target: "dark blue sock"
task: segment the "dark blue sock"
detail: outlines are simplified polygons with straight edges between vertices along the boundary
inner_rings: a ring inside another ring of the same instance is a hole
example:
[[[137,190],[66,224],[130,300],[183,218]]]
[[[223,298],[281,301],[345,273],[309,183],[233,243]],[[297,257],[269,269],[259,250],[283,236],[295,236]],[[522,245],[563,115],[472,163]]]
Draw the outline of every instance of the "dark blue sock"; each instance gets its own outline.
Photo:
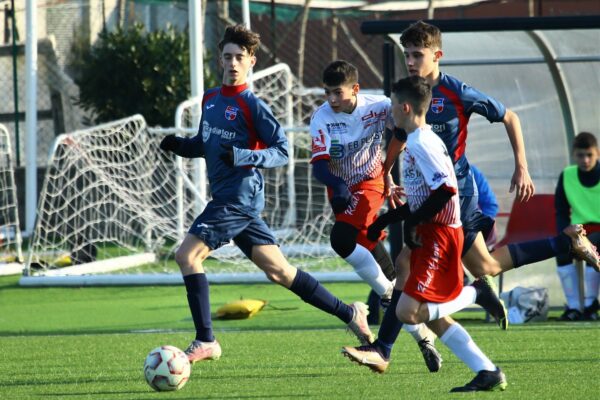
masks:
[[[378,337],[374,344],[385,358],[389,360],[393,346],[398,336],[403,325],[398,319],[395,311],[402,291],[394,289],[389,306],[384,314],[382,322],[378,333]]]
[[[515,268],[525,265],[545,260],[554,257],[559,254],[566,253],[570,250],[571,240],[567,235],[561,233],[555,237],[519,243],[508,244],[508,248]]]
[[[290,290],[306,302],[323,311],[336,316],[345,323],[348,324],[352,319],[354,310],[332,294],[325,288],[313,277],[309,274],[301,270],[297,270],[296,276],[290,288]]]
[[[188,302],[196,331],[196,339],[205,342],[211,342],[215,340],[212,329],[212,322],[210,310],[209,291],[209,285],[205,273],[198,273],[189,275],[183,277],[186,288]]]

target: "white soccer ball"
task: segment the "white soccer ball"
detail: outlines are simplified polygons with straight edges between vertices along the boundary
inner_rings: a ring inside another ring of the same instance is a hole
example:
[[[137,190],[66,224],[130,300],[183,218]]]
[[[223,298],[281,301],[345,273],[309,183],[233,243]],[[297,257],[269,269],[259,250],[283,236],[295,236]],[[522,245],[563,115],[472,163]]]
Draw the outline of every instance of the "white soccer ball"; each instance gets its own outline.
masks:
[[[188,381],[191,369],[188,359],[185,353],[174,346],[166,345],[155,348],[151,351],[146,358],[144,365],[144,374],[147,382],[155,391],[173,391],[181,389]]]

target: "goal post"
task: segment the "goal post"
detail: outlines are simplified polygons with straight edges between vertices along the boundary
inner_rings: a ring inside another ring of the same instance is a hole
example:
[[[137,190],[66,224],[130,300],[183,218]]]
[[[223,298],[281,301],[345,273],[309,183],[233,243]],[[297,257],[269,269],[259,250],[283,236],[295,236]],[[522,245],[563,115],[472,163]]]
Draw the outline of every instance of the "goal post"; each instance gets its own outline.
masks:
[[[22,273],[23,265],[22,242],[18,212],[18,200],[16,195],[16,191],[10,134],[8,130],[4,125],[0,124],[0,275],[10,275]]]
[[[174,253],[189,227],[211,198],[203,159],[186,159],[162,152],[158,146],[165,135],[193,136],[197,133],[201,99],[197,97],[181,103],[176,112],[175,128],[148,128],[142,116],[138,115],[58,137],[49,163],[40,198],[37,220],[22,285],[71,284],[75,285],[102,284],[157,284],[157,275],[174,274],[164,282],[180,282],[178,268],[174,260]],[[310,136],[305,122],[310,118],[306,108],[321,101],[320,96],[303,96],[286,65],[277,65],[254,74],[254,90],[271,108],[284,127],[289,143],[289,162],[285,167],[261,170],[265,183],[265,208],[262,216],[274,233],[283,252],[294,265],[329,280],[354,280],[358,278],[349,266],[334,253],[329,244],[329,230],[333,222],[325,188],[313,179],[310,163]],[[226,245],[212,253],[205,266],[211,282],[235,282],[266,281],[265,275],[248,261],[236,246]],[[303,107],[301,123],[295,124],[299,104]],[[114,272],[121,267],[135,268],[125,277],[122,272]]]

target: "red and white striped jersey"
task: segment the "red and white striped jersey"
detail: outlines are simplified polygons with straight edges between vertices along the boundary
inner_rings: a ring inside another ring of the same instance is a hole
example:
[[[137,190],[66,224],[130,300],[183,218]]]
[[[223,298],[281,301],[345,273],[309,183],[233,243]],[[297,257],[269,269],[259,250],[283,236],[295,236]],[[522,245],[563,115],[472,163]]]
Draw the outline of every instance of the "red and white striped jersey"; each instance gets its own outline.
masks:
[[[458,192],[458,185],[453,164],[446,147],[440,137],[433,132],[430,125],[417,129],[408,135],[406,146],[402,161],[402,185],[405,191],[411,212],[420,208],[433,191],[444,185],[453,190],[455,194],[439,213],[434,216],[430,222],[457,227],[461,226],[460,215],[460,206]]]
[[[361,182],[378,177],[383,173],[381,144],[384,138],[385,127],[392,128],[393,124],[390,99],[381,95],[367,95],[358,93],[357,98],[357,106],[351,114],[341,112],[335,113],[327,102],[321,105],[312,115],[310,126],[310,131],[312,139],[312,162],[322,159],[329,159],[329,169],[332,174],[343,179],[349,187]]]

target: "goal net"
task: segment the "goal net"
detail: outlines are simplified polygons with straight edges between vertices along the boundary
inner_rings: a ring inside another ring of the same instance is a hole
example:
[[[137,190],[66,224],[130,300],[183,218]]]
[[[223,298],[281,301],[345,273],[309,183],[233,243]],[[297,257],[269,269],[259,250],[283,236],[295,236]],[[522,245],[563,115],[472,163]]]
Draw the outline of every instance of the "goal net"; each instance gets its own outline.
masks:
[[[22,264],[23,260],[21,249],[22,245],[18,214],[18,202],[16,194],[16,189],[14,177],[14,168],[12,160],[12,151],[10,135],[5,126],[0,124],[0,275],[15,274],[20,273],[23,268]]]
[[[196,135],[199,118],[199,99],[190,99],[177,108],[175,128],[148,128],[140,115],[57,137],[41,193],[36,226],[26,267],[28,277],[58,277],[84,275],[83,280],[69,279],[76,284],[95,281],[110,284],[172,283],[181,281],[174,259],[174,253],[190,225],[210,199],[203,159],[185,159],[161,152],[158,146],[165,134]],[[261,170],[265,178],[266,203],[263,217],[274,232],[284,253],[294,265],[318,274],[321,279],[343,280],[356,278],[349,267],[330,250],[328,235],[332,218],[324,187],[312,179],[310,164],[310,137],[306,126],[294,127],[296,119],[289,113],[297,112],[319,98],[303,102],[291,82],[288,66],[276,66],[254,75],[254,91],[272,107],[274,113],[285,126],[290,146],[290,161],[286,167]],[[265,280],[264,275],[251,264],[234,245],[226,245],[212,253],[206,264],[207,273],[212,281],[236,281]],[[113,272],[129,268],[128,277]],[[102,274],[93,279],[88,274]],[[304,110],[304,119],[311,115]]]

